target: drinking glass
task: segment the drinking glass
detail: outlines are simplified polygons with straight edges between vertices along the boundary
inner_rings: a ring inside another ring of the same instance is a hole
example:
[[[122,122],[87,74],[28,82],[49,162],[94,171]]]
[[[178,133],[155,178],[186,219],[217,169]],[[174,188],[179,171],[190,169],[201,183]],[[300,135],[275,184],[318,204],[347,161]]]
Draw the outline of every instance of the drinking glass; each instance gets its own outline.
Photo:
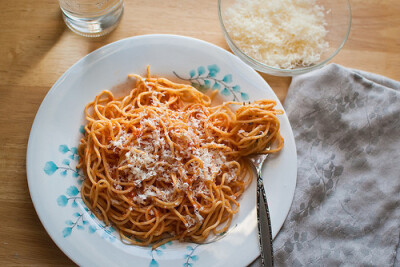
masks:
[[[117,25],[123,13],[124,5],[122,0],[59,0],[60,7],[62,11],[64,20],[67,26],[73,31],[78,34],[89,37],[98,37],[106,34],[112,31]]]

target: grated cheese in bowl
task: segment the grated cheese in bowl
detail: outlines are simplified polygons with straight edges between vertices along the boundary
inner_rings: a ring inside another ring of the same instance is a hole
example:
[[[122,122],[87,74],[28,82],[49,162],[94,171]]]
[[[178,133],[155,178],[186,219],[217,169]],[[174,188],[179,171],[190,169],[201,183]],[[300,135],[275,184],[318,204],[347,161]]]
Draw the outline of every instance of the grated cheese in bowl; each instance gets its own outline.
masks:
[[[329,44],[325,39],[327,34],[325,18],[325,11],[323,7],[318,5],[315,0],[238,0],[224,11],[224,24],[229,35],[237,47],[250,57],[269,66],[284,69],[291,69],[301,66],[309,66],[319,61],[322,54],[329,48]]]
[[[221,27],[226,41],[234,54],[251,67],[261,72],[278,76],[292,76],[306,73],[322,67],[332,59],[343,47],[349,36],[352,18],[349,0],[223,0],[218,0],[218,13]]]

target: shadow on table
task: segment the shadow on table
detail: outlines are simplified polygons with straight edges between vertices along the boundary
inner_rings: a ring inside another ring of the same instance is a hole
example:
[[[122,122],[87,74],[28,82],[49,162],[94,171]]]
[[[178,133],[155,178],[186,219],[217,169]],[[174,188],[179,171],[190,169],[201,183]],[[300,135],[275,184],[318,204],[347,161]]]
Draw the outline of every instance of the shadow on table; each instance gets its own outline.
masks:
[[[51,5],[51,7],[37,7],[34,1],[29,1],[9,11],[14,13],[13,28],[8,35],[4,35],[0,37],[3,48],[8,57],[3,58],[7,72],[5,84],[14,84],[23,79],[25,74],[34,68],[59,40],[64,31],[68,30],[65,26],[58,5]]]

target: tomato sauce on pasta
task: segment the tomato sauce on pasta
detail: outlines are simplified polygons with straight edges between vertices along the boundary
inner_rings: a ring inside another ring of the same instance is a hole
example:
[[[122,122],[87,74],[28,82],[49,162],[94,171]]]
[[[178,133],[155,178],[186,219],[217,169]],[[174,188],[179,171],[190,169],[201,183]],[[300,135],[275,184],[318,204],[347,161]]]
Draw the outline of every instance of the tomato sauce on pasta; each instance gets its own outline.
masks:
[[[85,135],[79,147],[80,161],[78,168],[83,169],[86,177],[82,186],[81,193],[83,201],[99,219],[118,228],[122,240],[128,243],[144,246],[151,244],[155,247],[171,240],[189,241],[200,243],[205,241],[210,234],[220,234],[228,229],[234,215],[240,209],[238,199],[252,180],[249,164],[246,160],[246,156],[257,153],[274,153],[282,149],[284,141],[279,132],[279,121],[276,115],[282,114],[281,110],[275,110],[275,100],[259,100],[252,103],[228,102],[215,106],[211,106],[211,98],[189,85],[174,83],[164,78],[151,77],[148,69],[146,79],[133,73],[130,77],[136,79],[136,84],[127,96],[117,98],[109,91],[103,91],[85,107],[86,120]],[[275,144],[273,149],[265,150],[270,144]]]

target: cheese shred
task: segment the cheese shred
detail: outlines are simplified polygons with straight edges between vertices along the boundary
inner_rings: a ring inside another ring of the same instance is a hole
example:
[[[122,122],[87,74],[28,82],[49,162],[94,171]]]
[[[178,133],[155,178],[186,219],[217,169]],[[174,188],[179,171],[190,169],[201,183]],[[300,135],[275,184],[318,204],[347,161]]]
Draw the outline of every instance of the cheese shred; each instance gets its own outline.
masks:
[[[324,7],[317,5],[316,0],[235,0],[237,1],[224,12],[225,28],[236,45],[240,49],[249,56],[258,61],[270,66],[283,69],[292,69],[301,66],[308,66],[314,64],[320,60],[322,54],[329,49],[329,44],[326,40],[327,33]]]

